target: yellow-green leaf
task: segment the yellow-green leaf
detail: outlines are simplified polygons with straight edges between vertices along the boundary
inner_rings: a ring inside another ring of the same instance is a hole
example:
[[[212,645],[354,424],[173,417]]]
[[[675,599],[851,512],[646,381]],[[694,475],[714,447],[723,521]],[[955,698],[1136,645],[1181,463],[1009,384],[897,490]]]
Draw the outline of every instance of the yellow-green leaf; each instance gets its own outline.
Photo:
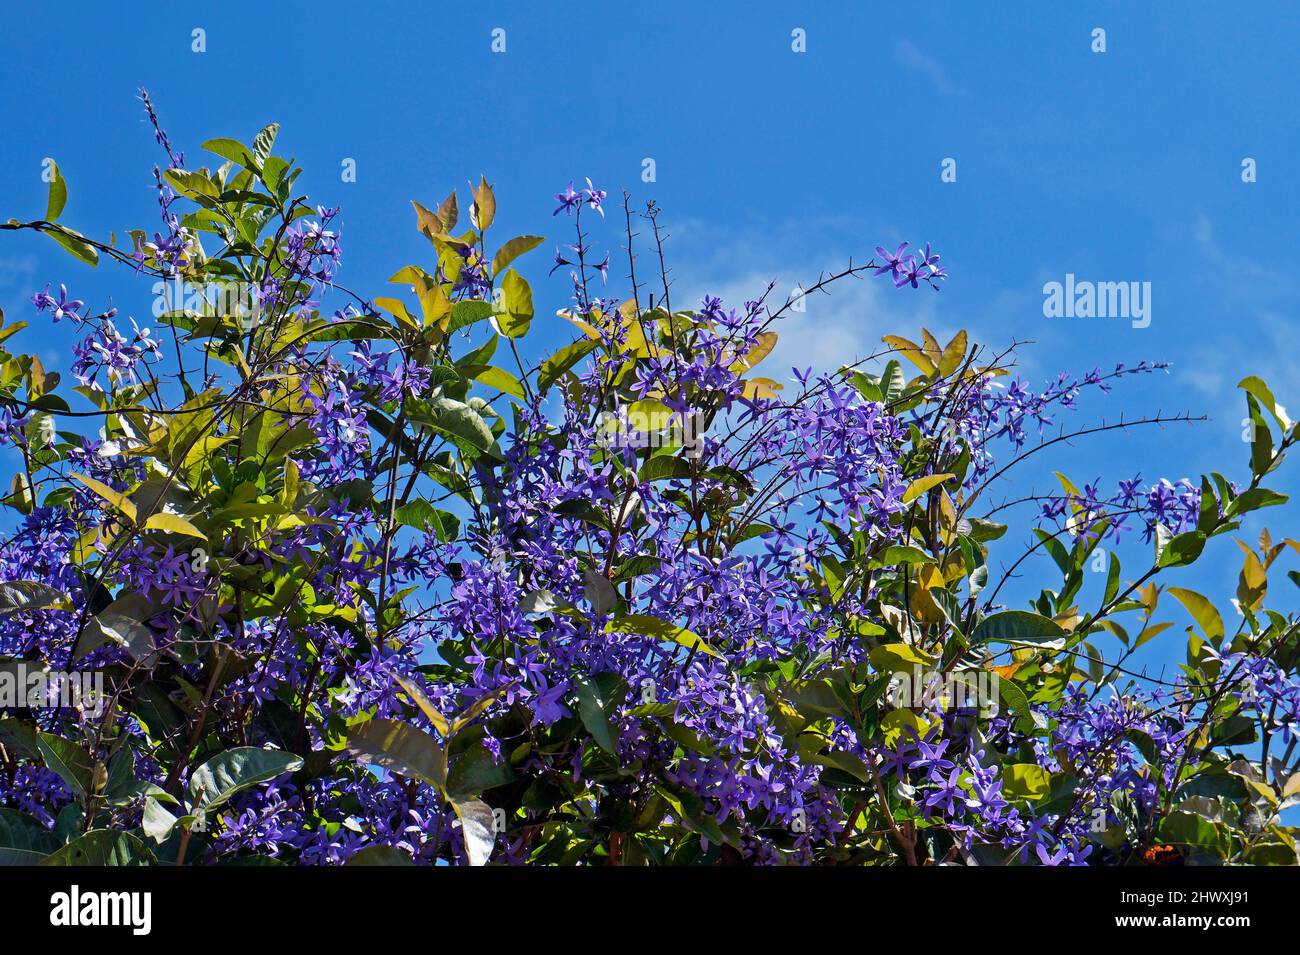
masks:
[[[415,682],[400,674],[395,674],[395,679],[421,710],[441,735],[446,739],[452,735],[452,728],[450,723],[434,705],[423,691]]]
[[[165,512],[161,512],[150,516],[145,523],[145,530],[156,530],[168,533],[179,534],[193,537],[207,541],[206,535],[187,519],[179,515]]]
[[[755,345],[744,355],[731,365],[731,371],[738,373],[742,373],[753,368],[773,351],[778,339],[777,333],[770,331],[764,331],[758,335]]]
[[[871,651],[869,659],[873,667],[879,672],[911,672],[916,668],[926,668],[934,662],[934,658],[905,643],[893,643],[876,647]]]
[[[1168,592],[1182,604],[1201,627],[1207,638],[1214,640],[1220,639],[1225,635],[1224,623],[1218,611],[1208,599],[1199,593],[1185,588],[1169,587]]]
[[[946,376],[950,375],[960,367],[965,358],[968,345],[968,338],[966,330],[960,330],[943,350],[939,363],[940,373]]]
[[[51,160],[50,169],[52,176],[49,182],[49,190],[45,220],[49,222],[56,222],[66,205],[67,195],[66,182],[57,164]]]
[[[113,505],[127,517],[130,521],[135,522],[137,518],[137,508],[124,494],[93,478],[78,474],[72,474],[72,478],[80,482],[100,497]]]
[[[882,338],[883,342],[890,345],[915,365],[926,375],[930,375],[936,370],[934,364],[925,353],[922,347],[902,337],[890,335]]]
[[[492,272],[494,276],[499,274],[519,256],[533,249],[544,241],[544,237],[535,235],[523,235],[511,239],[500,247],[493,258],[492,265]]]
[[[486,181],[485,177],[481,177],[480,185],[473,190],[474,200],[472,209],[474,225],[481,232],[490,226],[495,217],[496,203],[492,189]]]
[[[521,399],[525,399],[525,392],[521,382],[514,376],[505,370],[495,366],[491,366],[475,376],[475,380],[491,388]]]
[[[1003,768],[1003,793],[1014,799],[1028,799],[1034,802],[1047,794],[1050,788],[1050,774],[1043,767],[1030,763],[1009,764]]]
[[[630,615],[609,621],[605,628],[605,633],[623,633],[640,635],[671,642],[675,642],[689,649],[697,649],[707,654],[721,658],[722,655],[691,631],[650,615]]]
[[[503,276],[501,285],[505,312],[494,315],[494,320],[500,333],[506,338],[520,338],[527,332],[534,314],[533,296],[529,284],[515,270],[509,269]]]
[[[748,401],[774,399],[779,391],[784,389],[784,385],[770,378],[759,377],[742,381],[742,395]]]
[[[913,480],[909,485],[902,497],[902,503],[908,503],[932,488],[954,477],[950,472],[941,474],[929,475]]]

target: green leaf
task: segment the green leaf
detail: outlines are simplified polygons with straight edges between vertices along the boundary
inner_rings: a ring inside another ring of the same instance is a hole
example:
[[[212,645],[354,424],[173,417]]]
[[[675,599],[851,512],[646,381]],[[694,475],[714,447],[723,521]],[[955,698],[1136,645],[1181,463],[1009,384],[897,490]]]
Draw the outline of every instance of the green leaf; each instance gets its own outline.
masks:
[[[951,473],[929,475],[915,479],[909,484],[902,497],[902,503],[908,503],[932,488],[954,477]]]
[[[1066,632],[1051,619],[1028,611],[1010,610],[991,615],[980,622],[973,630],[971,636],[972,646],[983,643],[1040,644],[1064,637]]]
[[[394,517],[400,524],[414,528],[422,532],[434,534],[439,540],[445,543],[454,540],[459,530],[459,521],[453,514],[436,508],[429,502],[420,497],[394,509]]]
[[[422,779],[440,789],[444,787],[446,780],[446,757],[443,750],[431,735],[409,724],[389,719],[374,719],[354,729],[348,739],[347,748],[349,753],[360,760],[406,776]]]
[[[880,567],[931,562],[933,558],[924,551],[916,547],[908,545],[891,545],[872,558],[871,565]]]
[[[504,760],[498,763],[487,749],[479,743],[470,747],[455,760],[447,775],[447,791],[453,800],[469,796],[476,796],[487,790],[510,783],[518,778],[510,763]]]
[[[544,237],[535,235],[523,235],[511,239],[501,246],[495,255],[492,262],[492,272],[494,276],[498,275],[518,257],[539,245],[544,241]]]
[[[141,828],[148,837],[160,845],[169,838],[178,822],[178,817],[161,805],[156,798],[151,797],[146,799],[143,811]]]
[[[86,240],[84,236],[73,230],[60,226],[43,231],[53,240],[76,258],[93,267],[97,266],[99,259],[98,250]]]
[[[481,177],[480,185],[473,190],[474,201],[471,211],[471,218],[474,225],[481,232],[487,229],[495,219],[496,202],[492,188],[486,181],[485,177]]]
[[[1011,712],[1021,717],[1031,716],[1030,704],[1024,691],[1012,680],[995,674],[997,681],[999,700]]]
[[[968,333],[961,329],[945,347],[942,353],[939,365],[941,374],[945,376],[953,374],[961,365],[965,359],[968,342]]]
[[[1206,637],[1214,641],[1222,639],[1225,633],[1224,623],[1217,609],[1206,597],[1189,589],[1177,587],[1169,587],[1168,592],[1178,600],[1188,611],[1200,626]]]
[[[847,773],[862,782],[869,783],[873,781],[872,771],[862,759],[850,753],[836,750],[832,750],[815,755],[813,760],[815,764],[831,767]]]
[[[137,520],[137,508],[123,493],[116,490],[94,478],[79,474],[71,474],[71,478],[83,484],[101,498],[112,504],[119,510],[133,523]]]
[[[371,845],[359,851],[349,858],[345,865],[352,866],[372,866],[409,867],[415,865],[410,855],[397,847],[385,845]]]
[[[57,774],[78,797],[84,797],[92,790],[94,770],[92,757],[78,744],[70,740],[44,732],[36,734],[36,743],[46,767]]]
[[[1046,550],[1062,573],[1067,576],[1073,572],[1074,566],[1069,552],[1057,536],[1050,531],[1040,528],[1033,528],[1033,532],[1039,539],[1044,550]]]
[[[583,724],[599,746],[610,754],[617,754],[617,735],[611,722],[611,714],[616,701],[606,694],[598,682],[579,675],[572,680],[578,703],[578,714]]]
[[[521,382],[513,375],[501,368],[495,366],[491,366],[475,376],[475,380],[488,387],[523,400],[525,396],[525,391]]]
[[[460,820],[465,848],[471,866],[483,866],[487,864],[495,843],[495,823],[491,807],[479,799],[470,798],[453,801],[453,807]]]
[[[1107,578],[1102,603],[1107,604],[1111,603],[1119,592],[1121,565],[1118,555],[1112,552],[1108,556]]]
[[[230,138],[217,138],[208,140],[201,144],[203,148],[223,158],[231,161],[245,168],[255,171],[260,170],[260,163],[255,160],[248,148],[238,141]]]
[[[880,403],[884,401],[884,394],[880,386],[879,382],[861,372],[853,372],[852,378],[854,385],[861,395],[869,401]]]
[[[1257,739],[1256,724],[1253,718],[1240,714],[1236,714],[1215,722],[1211,734],[1211,744],[1217,746],[1242,746],[1254,743]]]
[[[871,665],[879,672],[884,673],[904,672],[911,673],[917,668],[924,669],[933,664],[934,658],[919,651],[913,646],[903,643],[893,643],[879,646],[871,651],[869,657]]]
[[[51,162],[52,177],[49,183],[47,206],[45,221],[52,223],[56,221],[66,206],[67,196],[67,187],[66,182],[56,162]]]
[[[145,595],[133,593],[114,601],[88,621],[75,650],[76,660],[105,643],[112,642],[126,649],[136,661],[147,661],[155,652],[153,631],[144,621],[157,613],[157,607]]]
[[[1263,407],[1267,409],[1278,423],[1283,433],[1290,431],[1294,425],[1284,407],[1278,404],[1267,384],[1260,378],[1256,376],[1248,376],[1240,381],[1237,386],[1255,397]]]
[[[1213,485],[1207,476],[1201,475],[1201,495],[1199,505],[1199,511],[1196,529],[1208,535],[1212,533],[1218,523],[1219,503],[1214,493]]]
[[[446,739],[452,735],[452,728],[450,723],[437,707],[432,703],[419,685],[412,680],[400,674],[395,674],[394,678],[440,734]]]
[[[595,613],[604,614],[614,609],[618,602],[618,596],[617,591],[612,582],[602,574],[587,568],[584,572],[584,597],[590,602]]]
[[[538,388],[541,393],[547,391],[556,381],[579,361],[593,351],[601,343],[591,339],[582,339],[569,344],[546,359],[541,365]]]
[[[645,483],[668,479],[683,479],[691,477],[692,469],[690,463],[685,459],[672,454],[662,454],[652,457],[644,463],[638,471],[638,482]]]
[[[41,826],[35,818],[11,809],[0,808],[0,867],[32,866],[37,864],[46,856],[58,848],[59,843],[54,834]]]
[[[476,719],[494,703],[507,694],[509,687],[500,687],[477,698],[463,709],[454,715],[451,722],[451,732],[453,736]]]
[[[709,813],[698,795],[686,789],[663,784],[656,787],[656,791],[664,798],[679,821],[707,838],[716,845],[722,845],[728,841],[713,815]]]
[[[207,176],[199,172],[175,168],[170,168],[164,171],[164,178],[176,191],[193,200],[205,199],[215,199],[219,194],[217,185]]]
[[[1160,823],[1160,839],[1161,843],[1213,850],[1219,847],[1221,837],[1218,829],[1214,824],[1195,813],[1183,811],[1170,812]]]
[[[495,437],[487,424],[479,413],[465,403],[444,397],[440,397],[428,402],[428,415],[413,411],[409,414],[413,420],[427,425],[443,435],[463,441],[472,447],[496,457],[500,456]]]
[[[1035,764],[1023,763],[1006,765],[1003,769],[1003,793],[1013,799],[1025,799],[1036,801],[1046,795],[1050,788],[1050,775],[1047,770]]]
[[[37,740],[37,731],[27,724],[12,718],[0,718],[0,744],[4,744],[12,753],[16,751],[22,754],[36,758],[40,757],[40,751]]]
[[[278,123],[270,123],[263,128],[254,139],[253,146],[253,156],[264,165],[269,158],[280,127]]]
[[[885,366],[881,378],[881,385],[884,391],[885,404],[893,404],[901,398],[906,389],[906,381],[902,371],[901,364],[895,359],[890,359]]]
[[[520,598],[519,607],[521,613],[528,614],[547,614],[559,608],[570,610],[574,608],[570,602],[556,596],[550,589],[536,589],[525,594]]]
[[[527,281],[511,268],[503,275],[501,286],[503,293],[505,313],[496,313],[495,319],[498,329],[503,336],[509,338],[521,338],[527,333],[534,314],[532,291]]]
[[[253,747],[238,747],[221,753],[205,762],[191,777],[188,789],[196,807],[208,811],[218,807],[240,791],[301,768],[303,761],[300,757],[283,751]]]
[[[449,333],[487,319],[495,313],[491,303],[479,300],[457,301],[452,307],[452,317],[448,329]]]
[[[130,833],[116,830],[91,830],[44,859],[39,865],[46,866],[102,867],[136,867],[153,865],[156,861],[146,843]]]
[[[1008,529],[1007,525],[980,518],[970,518],[971,529],[970,536],[973,540],[980,542],[986,542],[999,539],[1004,535]]]
[[[1228,504],[1224,511],[1224,517],[1233,518],[1260,508],[1282,504],[1288,501],[1288,496],[1268,489],[1256,487],[1245,490]]]
[[[25,581],[0,582],[0,618],[19,612],[52,608],[65,604],[67,599],[64,594],[49,585],[35,581]]]
[[[1198,531],[1191,531],[1169,537],[1159,549],[1157,563],[1159,567],[1185,566],[1195,562],[1202,552],[1207,539],[1205,533]]]
[[[1252,436],[1250,465],[1254,476],[1259,477],[1267,472],[1272,461],[1273,449],[1271,432],[1263,417],[1258,401],[1253,394],[1247,393],[1248,414],[1252,425]]]
[[[675,642],[689,649],[697,649],[712,656],[723,658],[720,654],[690,630],[675,625],[650,615],[629,615],[609,621],[605,628],[605,633],[625,633],[641,635],[665,641]]]
[[[150,516],[145,523],[144,530],[157,530],[167,533],[183,535],[197,538],[206,541],[206,535],[187,519],[177,514],[165,512],[160,512]]]
[[[283,158],[268,156],[262,162],[261,178],[267,187],[273,192],[278,194],[285,175],[289,170],[289,165]]]
[[[888,344],[919,368],[925,376],[929,376],[938,370],[935,363],[926,354],[922,348],[909,340],[895,335],[887,335],[882,338],[883,343]]]

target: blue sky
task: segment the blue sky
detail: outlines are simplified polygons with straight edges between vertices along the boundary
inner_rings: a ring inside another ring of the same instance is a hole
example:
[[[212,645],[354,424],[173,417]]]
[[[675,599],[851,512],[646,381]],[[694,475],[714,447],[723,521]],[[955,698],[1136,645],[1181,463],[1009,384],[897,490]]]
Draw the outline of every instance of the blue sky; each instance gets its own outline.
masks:
[[[134,91],[147,86],[174,141],[197,161],[204,138],[250,138],[268,120],[283,124],[277,152],[297,156],[312,196],[343,207],[344,283],[373,296],[400,265],[429,262],[428,243],[414,231],[409,198],[432,203],[485,172],[499,197],[498,236],[539,231],[553,240],[523,263],[548,314],[566,302],[563,278],[543,279],[554,244],[570,240],[550,198],[572,178],[658,200],[665,212],[679,303],[708,290],[739,301],[775,278],[781,291],[901,239],[934,242],[952,276],[942,294],[857,282],[814,300],[785,334],[780,358],[836,366],[895,332],[914,338],[922,321],[944,337],[962,327],[991,346],[1032,339],[1020,358],[1030,380],[1144,359],[1173,361],[1173,373],[1136,378],[1106,401],[1085,401],[1076,420],[1181,410],[1210,415],[1208,423],[1111,436],[1044,458],[1013,490],[1052,488],[1051,468],[1062,467],[1079,483],[1100,477],[1193,478],[1210,467],[1247,480],[1239,378],[1262,374],[1282,401],[1300,407],[1300,362],[1289,331],[1297,303],[1297,180],[1290,165],[1300,146],[1293,44],[1300,6],[1254,3],[1246,16],[1225,16],[1220,4],[911,4],[884,15],[865,4],[827,3],[799,12],[787,3],[625,5],[523,2],[464,5],[452,14],[427,5],[226,3],[207,11],[165,4],[136,19],[104,4],[53,4],[0,37],[0,217],[38,218],[44,208],[41,160],[55,157],[71,185],[65,223],[98,237],[155,222],[150,168],[159,158]],[[48,282],[62,282],[97,306],[111,294],[124,313],[149,314],[148,286],[104,267],[92,274],[39,235],[0,236],[0,302],[10,319],[33,319],[27,297]],[[1138,329],[1121,319],[1044,318],[1042,285],[1070,273],[1087,280],[1151,282],[1151,326]],[[1234,591],[1240,552],[1224,538],[1199,565],[1169,578],[1225,600]],[[59,367],[69,340],[39,322],[20,341]],[[559,321],[537,323],[530,345],[553,348],[567,333]],[[1296,531],[1294,504],[1265,513],[1277,537]],[[1274,607],[1294,606],[1290,582],[1276,575]],[[1179,624],[1157,656],[1175,658],[1185,617],[1171,609]],[[1257,161],[1258,182],[1241,182],[1243,158]],[[1106,30],[1106,53],[1091,51],[1093,28]],[[357,182],[341,182],[341,162],[355,159]],[[1300,482],[1284,473],[1269,484],[1294,493]],[[957,181],[941,182],[941,162],[956,160]],[[493,29],[505,29],[506,53],[491,52]],[[206,52],[191,51],[193,29],[206,30]],[[640,181],[644,158],[655,160],[656,182]],[[806,30],[806,53],[791,50],[794,29]],[[617,252],[618,235],[607,230],[595,242]],[[1148,557],[1144,549],[1124,560],[1134,570]]]

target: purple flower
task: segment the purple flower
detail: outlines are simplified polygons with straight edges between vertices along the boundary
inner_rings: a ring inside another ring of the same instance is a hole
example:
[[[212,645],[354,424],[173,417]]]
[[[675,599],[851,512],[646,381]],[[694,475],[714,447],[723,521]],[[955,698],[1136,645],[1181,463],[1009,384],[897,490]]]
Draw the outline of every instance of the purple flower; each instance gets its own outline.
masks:
[[[63,318],[71,318],[75,321],[80,322],[84,319],[77,313],[85,304],[82,300],[68,300],[66,286],[61,284],[59,291],[59,297],[56,299],[49,294],[49,284],[44,290],[33,295],[31,300],[39,312],[49,307],[52,311],[52,319],[57,322]]]
[[[569,214],[583,202],[583,195],[574,190],[572,180],[568,185],[565,191],[555,194],[556,201],[560,203],[553,213],[553,215],[557,215],[562,211]]]

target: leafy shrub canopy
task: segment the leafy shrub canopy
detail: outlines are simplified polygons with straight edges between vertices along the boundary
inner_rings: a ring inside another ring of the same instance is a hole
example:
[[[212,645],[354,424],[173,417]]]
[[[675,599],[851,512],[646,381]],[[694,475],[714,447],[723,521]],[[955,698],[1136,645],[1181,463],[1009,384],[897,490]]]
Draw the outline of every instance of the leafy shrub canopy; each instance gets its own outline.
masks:
[[[1295,541],[1245,543],[1235,615],[1189,589],[1160,586],[1162,571],[1194,562],[1250,512],[1286,500],[1263,485],[1297,433],[1262,380],[1242,381],[1253,433],[1248,476],[1079,489],[1061,474],[1062,493],[994,506],[989,488],[1041,447],[1106,425],[1049,436],[1043,430],[1082,393],[1161,368],[1148,362],[1033,389],[1007,372],[1011,361],[968,340],[886,336],[880,353],[852,366],[782,381],[759,371],[797,299],[683,307],[671,299],[657,207],[615,209],[594,185],[556,196],[578,238],[555,257],[573,275],[572,342],[532,364],[519,346],[533,325],[561,321],[540,313],[520,264],[541,236],[495,237],[496,198],[488,183],[415,214],[430,256],[393,274],[391,293],[370,299],[339,284],[336,210],[311,208],[269,125],[251,143],[211,139],[201,165],[175,151],[145,99],[168,163],[156,173],[162,228],[103,244],[61,224],[68,187],[56,174],[44,218],[3,227],[45,233],[83,263],[120,262],[162,296],[156,330],[46,288],[32,299],[39,314],[78,330],[70,390],[34,356],[12,353],[22,321],[0,330],[0,435],[19,463],[4,501],[16,516],[0,551],[0,650],[9,673],[93,675],[104,693],[60,700],[26,698],[0,718],[0,862],[224,862],[254,855],[286,862],[1032,864],[1210,861],[1295,864],[1295,834],[1279,815],[1296,798],[1297,642],[1294,620],[1265,606],[1270,569]],[[935,253],[902,247],[818,280],[809,293],[862,276],[923,295],[947,278]],[[1140,679],[1129,658],[1191,615],[1185,665],[1169,680]],[[606,298],[610,256],[597,263],[587,225],[604,216],[626,238],[627,292]],[[1060,573],[1024,608],[998,602],[1012,574],[1042,571],[1044,553]],[[1129,572],[1099,545],[1133,532],[1149,540],[1151,557]],[[999,516],[1034,509],[1032,547],[1018,551]],[[1082,599],[1088,569],[1105,569],[1095,599]]]

